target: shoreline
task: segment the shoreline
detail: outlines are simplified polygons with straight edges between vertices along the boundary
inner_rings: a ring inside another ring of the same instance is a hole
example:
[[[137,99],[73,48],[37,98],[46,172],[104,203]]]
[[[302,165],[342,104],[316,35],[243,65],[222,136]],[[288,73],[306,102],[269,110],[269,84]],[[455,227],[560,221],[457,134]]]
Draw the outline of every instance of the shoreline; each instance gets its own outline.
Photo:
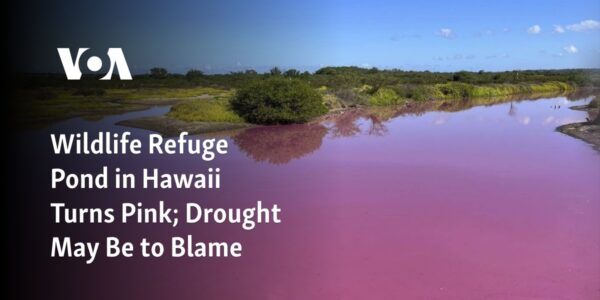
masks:
[[[571,93],[533,93],[499,97],[477,97],[465,99],[447,99],[423,101],[411,101],[399,105],[377,106],[360,106],[332,109],[326,114],[308,122],[305,124],[310,124],[331,121],[341,117],[345,114],[353,114],[353,112],[363,113],[366,115],[375,116],[383,121],[392,117],[408,114],[419,114],[431,111],[443,111],[454,112],[478,106],[485,106],[492,105],[514,101],[532,101],[544,98],[563,96],[569,97],[569,95],[579,92],[575,91]],[[187,131],[191,134],[199,134],[216,133],[228,131],[236,131],[254,127],[270,126],[244,123],[185,121],[173,118],[166,115],[159,115],[126,120],[118,122],[117,125],[153,131],[168,136],[173,136],[177,135],[182,131]]]
[[[588,121],[584,122],[572,123],[563,125],[556,128],[557,131],[590,144],[595,150],[600,152],[600,114],[598,106],[598,96],[587,105],[570,107],[570,109],[587,112],[589,116]]]
[[[184,131],[186,131],[191,135],[201,134],[244,129],[260,126],[248,123],[215,122],[189,122],[171,118],[165,115],[161,115],[159,116],[151,116],[117,122],[116,125],[148,130],[156,132],[168,137],[175,136]]]

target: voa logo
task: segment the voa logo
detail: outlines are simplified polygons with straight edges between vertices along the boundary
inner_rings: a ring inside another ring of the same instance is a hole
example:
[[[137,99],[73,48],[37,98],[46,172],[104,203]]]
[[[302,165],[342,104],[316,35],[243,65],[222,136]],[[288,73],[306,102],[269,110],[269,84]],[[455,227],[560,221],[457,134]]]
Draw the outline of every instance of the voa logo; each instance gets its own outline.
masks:
[[[77,54],[74,59],[69,48],[57,48],[60,58],[68,80],[78,80],[81,78],[82,74],[79,63],[82,56],[89,48],[79,48]],[[110,80],[115,68],[121,80],[132,80],[132,77],[123,53],[122,48],[108,48],[107,55],[110,60],[109,70],[104,77],[100,78],[100,80]],[[103,65],[102,59],[96,56],[92,56],[87,59],[86,67],[91,71],[95,72],[99,71]]]

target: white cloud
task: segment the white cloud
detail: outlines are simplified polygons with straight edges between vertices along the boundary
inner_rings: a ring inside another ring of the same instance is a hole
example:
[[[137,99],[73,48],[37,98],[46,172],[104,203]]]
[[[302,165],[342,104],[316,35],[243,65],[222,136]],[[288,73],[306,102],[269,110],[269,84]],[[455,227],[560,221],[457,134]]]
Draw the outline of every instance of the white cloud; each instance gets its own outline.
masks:
[[[542,30],[540,26],[538,25],[534,25],[530,27],[527,30],[528,33],[533,34],[539,34],[541,31]]]
[[[559,25],[554,25],[554,32],[557,33],[561,34],[565,32],[565,28],[563,26]]]
[[[571,31],[578,32],[579,32],[596,29],[600,29],[600,22],[595,20],[585,20],[578,23],[565,26],[567,27],[565,28]]]
[[[454,37],[454,33],[452,29],[448,28],[441,28],[437,33],[437,35],[441,36],[441,37],[449,39]]]
[[[570,45],[568,46],[563,48],[566,52],[570,54],[574,54],[578,52],[578,50],[574,45]]]

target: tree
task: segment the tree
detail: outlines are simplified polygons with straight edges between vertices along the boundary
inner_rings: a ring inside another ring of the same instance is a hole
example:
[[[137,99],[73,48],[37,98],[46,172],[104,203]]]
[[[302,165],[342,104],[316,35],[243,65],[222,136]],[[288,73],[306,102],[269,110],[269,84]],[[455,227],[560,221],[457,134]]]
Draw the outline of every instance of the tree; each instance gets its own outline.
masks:
[[[190,69],[186,74],[186,79],[188,80],[192,80],[203,77],[204,75],[205,74],[201,71],[196,69]]]
[[[165,68],[155,67],[151,69],[150,70],[150,76],[154,78],[163,78],[167,77],[168,73],[168,72]]]
[[[298,70],[294,69],[290,69],[286,71],[282,74],[286,77],[296,77],[300,76],[301,73]]]
[[[280,76],[282,74],[281,70],[277,67],[275,67],[270,70],[269,74],[273,76]]]
[[[262,124],[279,124],[302,123],[327,112],[327,109],[323,103],[321,94],[312,88],[306,83],[298,79],[287,79],[280,77],[271,77],[267,79],[255,81],[239,89],[231,101],[231,106],[233,110],[247,121],[251,123]]]
[[[456,81],[468,83],[473,83],[474,81],[474,77],[473,73],[465,71],[461,71],[453,74],[453,81]]]
[[[377,74],[379,71],[379,69],[375,67],[370,68],[367,72],[369,74]]]

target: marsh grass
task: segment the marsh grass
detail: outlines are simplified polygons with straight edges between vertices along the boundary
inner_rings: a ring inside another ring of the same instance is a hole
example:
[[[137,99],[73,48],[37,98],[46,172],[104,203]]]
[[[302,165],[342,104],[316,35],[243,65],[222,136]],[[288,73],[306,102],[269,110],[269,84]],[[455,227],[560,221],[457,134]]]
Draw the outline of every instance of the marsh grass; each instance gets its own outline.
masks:
[[[175,86],[164,80],[142,80],[132,87],[111,85],[103,86],[98,84],[77,86],[44,84],[25,89],[20,89],[16,95],[14,121],[19,127],[29,127],[28,123],[43,125],[54,121],[77,117],[98,117],[147,108],[154,105],[174,105],[168,116],[187,121],[220,122],[243,122],[242,118],[230,109],[229,99],[234,99],[235,89],[219,88],[212,86]],[[305,94],[311,92],[319,95],[325,110],[311,115],[319,115],[327,111],[362,106],[391,106],[414,102],[421,102],[435,100],[444,100],[453,101],[457,99],[503,97],[548,93],[563,93],[575,90],[576,84],[557,81],[510,83],[470,83],[458,81],[449,81],[441,83],[395,83],[387,81],[369,83],[368,79],[352,85],[352,80],[344,78],[343,85],[338,86],[312,85],[306,89]],[[297,106],[293,96],[286,106],[278,106],[264,112],[264,115],[282,114],[282,107]],[[311,118],[304,118],[293,122],[304,121]],[[323,75],[314,75],[315,80]]]
[[[130,100],[164,99],[182,99],[202,96],[204,95],[216,97],[228,97],[232,94],[231,90],[220,89],[209,87],[176,88],[153,88],[131,89],[110,89],[106,90],[106,97],[115,99]]]
[[[369,97],[368,102],[369,105],[376,106],[397,105],[405,102],[405,100],[400,97],[393,89],[385,88],[379,88],[374,94]]]
[[[51,88],[47,87],[34,90],[21,90],[17,96],[20,101],[16,102],[16,110],[19,123],[44,123],[76,117],[87,116],[97,116],[122,113],[129,111],[143,109],[153,105],[170,104],[191,99],[202,97],[217,99],[228,99],[233,92],[229,90],[206,87],[182,88],[166,88],[110,89],[83,89]]]
[[[574,87],[566,83],[560,82],[549,82],[537,84],[506,84],[484,85],[475,85],[458,82],[449,82],[451,83],[440,84],[436,84],[435,89],[440,93],[438,94],[431,95],[432,99],[453,99],[466,98],[489,97],[509,96],[512,95],[534,93],[561,92],[573,91]]]
[[[188,100],[177,103],[171,109],[167,116],[176,119],[189,122],[219,122],[242,123],[245,121],[234,112],[231,109],[228,99],[195,99],[193,100]]]

